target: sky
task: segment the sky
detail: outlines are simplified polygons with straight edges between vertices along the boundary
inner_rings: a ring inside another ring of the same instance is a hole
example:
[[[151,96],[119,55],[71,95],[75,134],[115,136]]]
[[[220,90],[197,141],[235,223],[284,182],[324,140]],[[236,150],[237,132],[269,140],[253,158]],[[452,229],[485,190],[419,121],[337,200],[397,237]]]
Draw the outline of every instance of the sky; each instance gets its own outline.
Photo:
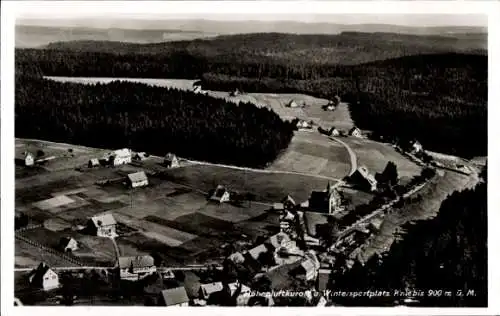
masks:
[[[354,1],[350,3],[340,2],[311,2],[298,2],[281,5],[279,1],[264,4],[260,1],[252,1],[245,3],[211,1],[201,2],[195,5],[182,1],[166,3],[157,2],[153,3],[122,2],[119,8],[112,3],[107,5],[102,5],[97,1],[91,1],[70,6],[63,1],[55,1],[47,5],[43,4],[24,6],[19,10],[18,18],[28,19],[49,19],[53,21],[53,26],[71,23],[71,20],[92,19],[103,19],[107,20],[120,19],[163,20],[188,20],[197,19],[231,21],[246,21],[250,20],[269,21],[277,21],[324,22],[342,24],[388,24],[425,27],[430,26],[474,26],[487,27],[488,23],[487,16],[483,14],[462,14],[470,11],[453,2],[446,6],[436,7],[426,5],[419,1],[401,6],[389,4],[385,1],[374,1],[370,3]],[[334,13],[345,12],[352,9],[360,13],[340,14],[318,14],[318,12],[330,12]],[[427,12],[427,8],[436,14],[409,14]],[[397,13],[386,14],[394,9]],[[374,14],[359,14],[362,13],[374,12]],[[447,12],[456,14],[442,14]]]

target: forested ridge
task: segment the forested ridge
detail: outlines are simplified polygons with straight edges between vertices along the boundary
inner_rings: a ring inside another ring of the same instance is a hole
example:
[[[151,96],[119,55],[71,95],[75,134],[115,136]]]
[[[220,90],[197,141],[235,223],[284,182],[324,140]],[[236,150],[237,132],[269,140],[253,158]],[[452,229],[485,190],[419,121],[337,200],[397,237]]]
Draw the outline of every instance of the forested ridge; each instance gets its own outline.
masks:
[[[337,274],[332,277],[332,289],[350,291],[387,291],[393,294],[395,289],[404,292],[410,290],[424,291],[424,296],[417,295],[413,298],[418,300],[418,306],[447,307],[487,307],[487,199],[487,185],[485,181],[473,189],[453,193],[442,203],[439,214],[433,219],[419,222],[407,227],[407,231],[402,240],[393,244],[385,257],[374,256],[363,266],[357,262],[346,274]],[[401,304],[405,296],[391,296],[385,297],[334,298],[338,304],[352,306],[368,306],[393,305],[396,300]],[[444,291],[451,291],[452,296],[445,296]]]
[[[487,57],[482,49],[478,54],[464,54],[460,52],[477,52],[478,45],[451,37],[355,33],[346,32],[339,35],[299,35],[274,33],[222,36],[215,39],[141,45],[115,42],[84,42],[54,43],[49,50],[16,50],[16,68],[52,76],[171,78],[202,79],[203,89],[228,91],[237,88],[244,92],[303,93],[328,99],[338,94],[348,103],[355,124],[361,128],[371,130],[387,139],[396,138],[418,139],[426,149],[468,157],[487,154]],[[340,59],[348,59],[347,65]]]
[[[61,83],[24,75],[16,77],[16,86],[15,131],[16,137],[37,138],[103,148],[131,147],[135,150],[144,151],[161,156],[169,152],[174,152],[182,157],[215,162],[249,166],[262,166],[276,157],[279,152],[287,147],[293,135],[294,125],[281,120],[278,115],[266,108],[258,108],[248,103],[233,104],[223,100],[179,90],[151,87],[143,84],[115,82],[109,84],[85,85],[70,83]]]

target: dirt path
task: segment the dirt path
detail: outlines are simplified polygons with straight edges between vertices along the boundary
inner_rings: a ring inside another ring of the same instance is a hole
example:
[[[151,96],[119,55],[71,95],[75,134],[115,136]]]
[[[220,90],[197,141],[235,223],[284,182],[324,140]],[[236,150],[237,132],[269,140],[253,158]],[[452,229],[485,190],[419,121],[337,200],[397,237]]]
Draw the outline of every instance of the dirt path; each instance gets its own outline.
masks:
[[[331,137],[332,140],[344,146],[348,152],[350,157],[351,165],[351,169],[349,175],[352,175],[357,169],[357,158],[355,153],[349,145],[337,138],[333,137]]]

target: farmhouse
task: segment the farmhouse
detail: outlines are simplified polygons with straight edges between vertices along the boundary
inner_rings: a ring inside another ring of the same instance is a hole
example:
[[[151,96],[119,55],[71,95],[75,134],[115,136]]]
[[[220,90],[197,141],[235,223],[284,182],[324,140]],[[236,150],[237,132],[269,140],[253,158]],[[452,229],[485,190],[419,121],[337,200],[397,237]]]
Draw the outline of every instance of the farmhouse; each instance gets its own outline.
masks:
[[[164,161],[164,165],[169,168],[174,168],[179,167],[179,163],[178,159],[175,154],[169,153],[165,156]]]
[[[156,272],[156,267],[154,264],[154,259],[148,255],[143,256],[120,257],[118,261],[119,266],[120,270],[120,275],[121,279],[132,280],[138,280],[143,278]]]
[[[150,157],[149,154],[148,154],[144,152],[139,152],[134,155],[133,159],[137,161],[142,161],[146,160]]]
[[[23,152],[21,156],[17,155],[15,161],[16,159],[16,164],[22,164],[25,166],[33,166],[35,163],[35,156],[30,152]]]
[[[238,96],[240,93],[241,92],[237,89],[234,90],[230,92],[230,96]]]
[[[210,200],[216,201],[220,203],[228,202],[230,199],[230,192],[223,186],[219,184],[210,198]]]
[[[88,164],[88,168],[91,168],[96,167],[100,165],[99,160],[97,158],[93,158],[89,160]]]
[[[356,127],[354,127],[349,130],[349,135],[352,136],[360,138],[362,137],[362,134],[360,129]]]
[[[178,288],[174,288],[163,290],[160,294],[160,304],[158,305],[167,306],[174,306],[183,307],[188,306],[189,302],[189,299],[186,291],[184,287],[176,287]]]
[[[294,100],[292,100],[287,103],[287,107],[294,108],[295,108],[299,107],[298,103]]]
[[[237,253],[234,253],[229,256],[229,260],[230,260],[234,263],[243,263],[245,260],[244,256],[239,252],[235,252]]]
[[[308,129],[312,128],[312,123],[310,122],[304,121],[306,120],[301,120],[299,119],[296,126],[298,127],[296,128],[303,129]]]
[[[74,238],[70,237],[64,237],[60,239],[60,244],[59,242],[60,249],[64,251],[65,252],[72,252],[78,250],[78,243]]]
[[[348,182],[355,187],[356,187],[362,190],[371,191],[375,191],[377,188],[377,182],[373,175],[370,174],[366,166],[360,166],[352,175],[347,178]]]
[[[43,262],[41,262],[38,267],[30,272],[28,278],[30,285],[36,288],[40,288],[46,291],[54,289],[59,287],[59,281],[58,276],[48,265]]]
[[[193,85],[193,92],[196,93],[201,93],[202,91],[201,85]]]
[[[421,142],[415,141],[414,141],[412,145],[412,152],[415,153],[419,153],[423,151],[423,146],[419,143]]]
[[[133,188],[147,186],[148,184],[148,179],[144,171],[134,173],[130,174],[127,175],[127,184],[131,187]]]
[[[210,296],[211,294],[219,292],[223,290],[223,286],[222,282],[212,282],[214,283],[205,284],[201,284],[199,290],[199,298],[201,298],[207,300]]]
[[[314,280],[317,278],[320,265],[319,262],[314,254],[306,253],[307,257],[301,261],[300,266],[293,271],[292,274],[296,276],[300,275],[304,276],[305,280],[309,281]]]
[[[384,219],[380,217],[375,217],[374,220],[373,218],[369,224],[369,225],[371,229],[376,231],[380,230],[381,226],[382,226]]]
[[[112,164],[112,165],[116,166],[131,163],[132,161],[132,153],[130,149],[126,148],[122,149],[116,150],[109,155],[109,159]]]
[[[329,181],[325,191],[313,191],[310,196],[309,201],[309,210],[315,212],[331,214],[335,214],[343,210],[342,201],[342,197],[340,193],[335,189],[331,185]]]
[[[112,214],[103,214],[101,215],[94,216],[88,221],[87,228],[91,234],[101,237],[116,237],[116,222]]]
[[[340,136],[340,131],[334,127],[331,127],[329,131],[328,132],[329,136],[335,136],[333,137]]]

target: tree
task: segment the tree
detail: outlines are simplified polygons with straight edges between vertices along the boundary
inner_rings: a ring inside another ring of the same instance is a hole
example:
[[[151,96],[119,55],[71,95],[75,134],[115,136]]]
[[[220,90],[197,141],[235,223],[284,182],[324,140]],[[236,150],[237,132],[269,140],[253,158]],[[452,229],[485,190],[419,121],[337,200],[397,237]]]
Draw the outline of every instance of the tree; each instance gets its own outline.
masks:
[[[39,158],[45,156],[45,152],[42,150],[38,150],[36,154],[37,158]]]

